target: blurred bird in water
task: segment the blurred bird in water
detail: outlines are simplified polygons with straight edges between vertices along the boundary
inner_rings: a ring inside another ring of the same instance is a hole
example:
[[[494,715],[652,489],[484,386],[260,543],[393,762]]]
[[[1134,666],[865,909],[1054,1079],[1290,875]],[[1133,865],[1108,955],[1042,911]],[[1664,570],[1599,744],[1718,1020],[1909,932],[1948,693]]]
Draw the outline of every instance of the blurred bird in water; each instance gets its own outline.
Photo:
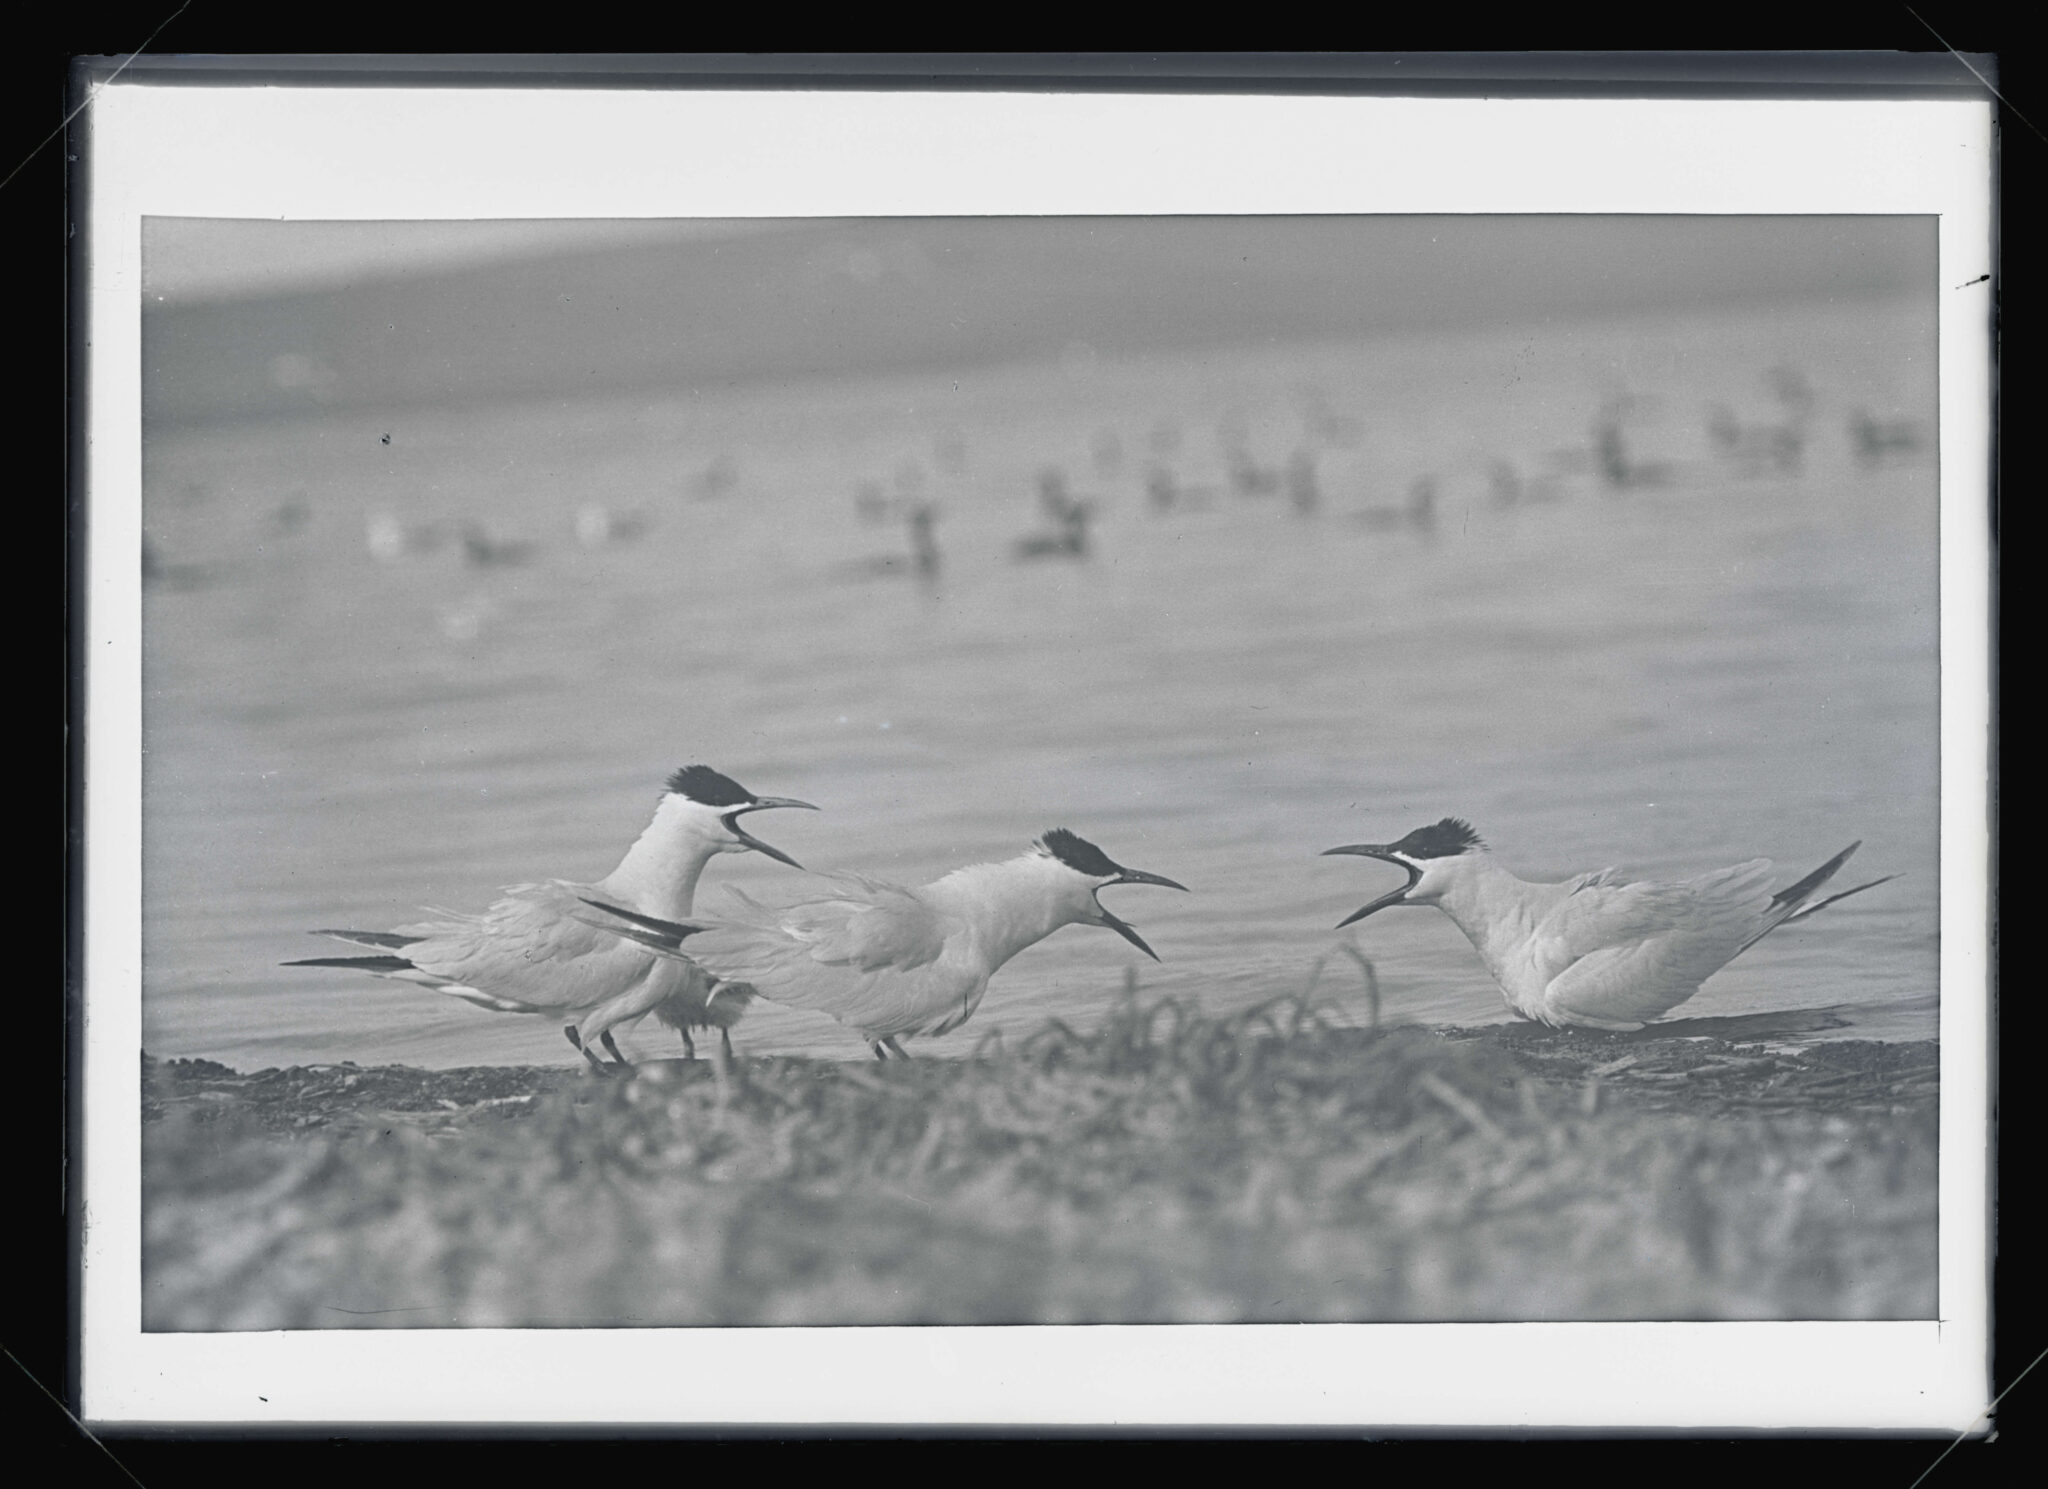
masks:
[[[480,523],[471,522],[464,525],[461,536],[465,558],[472,567],[505,567],[529,563],[538,547],[530,541],[493,539]]]
[[[1639,408],[1639,400],[1624,396],[1608,400],[1602,409],[1595,426],[1595,445],[1600,473],[1608,486],[1617,491],[1670,485],[1676,473],[1674,466],[1667,462],[1644,460],[1638,456],[1623,422]]]
[[[303,495],[295,495],[276,505],[269,515],[268,524],[272,531],[281,534],[296,533],[306,526],[312,515],[311,505]]]
[[[909,555],[886,554],[848,560],[838,566],[838,571],[850,577],[869,579],[894,577],[913,574],[931,586],[937,580],[941,564],[941,554],[934,532],[938,512],[935,502],[917,501],[908,505],[905,514],[910,540]]]
[[[1771,930],[1895,877],[1888,875],[1814,902],[1811,897],[1861,845],[1855,842],[1815,871],[1774,895],[1769,889],[1772,861],[1759,858],[1678,883],[1626,882],[1611,867],[1560,883],[1525,882],[1496,864],[1468,823],[1449,817],[1392,843],[1347,845],[1325,851],[1380,859],[1406,869],[1408,882],[1350,915],[1340,928],[1393,905],[1436,905],[1474,944],[1514,1014],[1555,1027],[1579,1026],[1625,1031],[1638,1029],[1692,997],[1706,979]]]
[[[1803,425],[1797,422],[1781,424],[1746,424],[1739,420],[1732,409],[1724,403],[1715,403],[1709,409],[1708,430],[1713,446],[1722,457],[1736,464],[1745,474],[1754,475],[1772,471],[1785,474],[1797,474],[1802,466],[1805,437]]]
[[[166,561],[146,535],[141,541],[141,575],[145,587],[160,587],[181,590],[193,590],[205,588],[219,576],[214,567],[202,564]]]
[[[890,502],[885,488],[878,481],[865,481],[857,488],[855,499],[856,512],[862,522],[872,525],[886,520],[890,511]]]
[[[592,548],[632,541],[644,535],[650,524],[647,513],[637,510],[617,511],[600,502],[584,503],[576,512],[574,522],[576,537],[581,545]]]
[[[1286,481],[1292,507],[1297,516],[1313,516],[1319,508],[1321,497],[1317,479],[1315,458],[1305,450],[1298,449],[1290,456],[1286,469]]]
[[[1232,444],[1224,452],[1233,488],[1241,495],[1249,496],[1269,494],[1280,490],[1283,479],[1282,471],[1260,464],[1248,449],[1240,444]]]
[[[1563,494],[1559,475],[1555,469],[1548,472],[1541,471],[1532,478],[1525,479],[1515,462],[1497,456],[1489,465],[1489,482],[1496,506],[1509,507],[1519,504],[1555,501]],[[1553,467],[1563,462],[1552,460]]]
[[[1859,462],[1865,465],[1877,465],[1893,455],[1909,454],[1919,449],[1922,442],[1921,431],[1917,423],[1909,419],[1882,421],[1873,418],[1867,409],[1859,407],[1853,412],[1850,422],[1850,433]]]
[[[582,919],[587,904],[603,903],[623,912],[687,916],[703,869],[716,854],[753,850],[797,868],[796,860],[752,836],[738,824],[741,816],[767,808],[817,808],[793,799],[756,796],[706,765],[693,765],[673,772],[651,822],[610,874],[591,885],[558,880],[511,886],[480,916],[438,911],[444,918],[387,931],[321,930],[314,933],[378,951],[377,955],[307,959],[284,964],[343,968],[416,984],[496,1011],[566,1018],[564,1035],[599,1072],[609,1071],[591,1046],[600,1041],[620,1067],[630,1068],[611,1032],[657,1011],[663,1022],[681,1030],[690,1054],[689,1028],[717,1025],[723,1035],[751,1000],[745,989],[730,990],[712,1010],[710,979],[689,960],[654,955],[593,928]]]
[[[373,558],[384,563],[393,563],[411,555],[435,551],[447,541],[451,531],[447,523],[433,521],[407,524],[388,511],[376,511],[366,517],[366,548]]]
[[[1417,478],[1410,485],[1408,502],[1400,507],[1378,506],[1362,508],[1353,514],[1356,521],[1371,531],[1387,531],[1410,528],[1426,536],[1434,535],[1436,527],[1435,508],[1438,486],[1434,477],[1425,475]]]
[[[1094,512],[1094,503],[1087,499],[1074,497],[1068,491],[1063,473],[1048,469],[1040,476],[1040,498],[1042,510],[1059,528],[1058,533],[1031,535],[1017,541],[1014,550],[1015,557],[1020,560],[1054,557],[1086,558],[1088,552],[1087,529]]]
[[[1149,884],[1185,890],[1172,880],[1117,865],[1094,845],[1063,829],[1054,829],[1016,859],[961,868],[922,888],[907,888],[857,875],[830,875],[832,892],[775,910],[732,890],[746,909],[738,916],[677,921],[623,909],[594,897],[586,902],[609,917],[588,916],[589,923],[669,957],[690,956],[725,983],[744,982],[771,1002],[825,1012],[860,1035],[878,1058],[904,1057],[899,1038],[955,1030],[974,1014],[995,971],[1020,952],[1070,923],[1110,928],[1150,957],[1158,958],[1134,929],[1099,905],[1098,891],[1119,884]]]
[[[909,516],[914,560],[917,573],[928,579],[936,577],[940,564],[940,556],[933,530],[937,514],[935,506],[929,502],[919,502],[911,510]]]
[[[712,500],[729,495],[737,488],[739,481],[739,468],[729,455],[720,455],[692,477],[689,483],[690,494],[700,500]]]

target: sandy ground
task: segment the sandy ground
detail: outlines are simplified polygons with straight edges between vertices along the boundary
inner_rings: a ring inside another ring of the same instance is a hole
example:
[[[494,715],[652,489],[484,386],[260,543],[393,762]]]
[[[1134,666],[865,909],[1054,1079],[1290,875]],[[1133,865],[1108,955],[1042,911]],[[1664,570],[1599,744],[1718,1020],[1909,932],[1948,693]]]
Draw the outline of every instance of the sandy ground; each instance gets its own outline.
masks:
[[[1053,1023],[1011,1049],[986,1044],[974,1060],[850,1063],[791,1058],[651,1062],[627,1080],[572,1067],[298,1067],[244,1074],[208,1061],[144,1061],[144,1325],[151,1330],[908,1323],[1932,1317],[1935,1303],[1937,1049],[1933,1043],[1780,1043],[1715,1036],[1708,1020],[1625,1036],[1507,1027],[1338,1029],[1298,1002],[1221,1020],[1131,998],[1092,1036]]]

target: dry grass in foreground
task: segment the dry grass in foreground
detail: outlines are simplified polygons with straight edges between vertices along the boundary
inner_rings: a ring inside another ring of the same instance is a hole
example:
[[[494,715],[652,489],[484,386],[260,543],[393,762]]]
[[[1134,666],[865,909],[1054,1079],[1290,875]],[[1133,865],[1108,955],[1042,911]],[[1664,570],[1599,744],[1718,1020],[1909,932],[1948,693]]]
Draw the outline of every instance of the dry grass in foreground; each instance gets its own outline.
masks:
[[[1779,1052],[1717,1040],[1558,1034],[1520,1027],[1457,1031],[1336,1029],[1299,1001],[1220,1020],[1128,996],[1092,1036],[1053,1023],[1013,1050],[988,1045],[972,1060],[853,1064],[788,1058],[646,1065],[633,1080],[602,1080],[569,1068],[430,1071],[327,1066],[241,1075],[209,1062],[145,1062],[144,1326],[155,1331],[364,1327],[1930,1317],[1934,1313],[1936,1116],[1933,1044],[1835,1043]]]

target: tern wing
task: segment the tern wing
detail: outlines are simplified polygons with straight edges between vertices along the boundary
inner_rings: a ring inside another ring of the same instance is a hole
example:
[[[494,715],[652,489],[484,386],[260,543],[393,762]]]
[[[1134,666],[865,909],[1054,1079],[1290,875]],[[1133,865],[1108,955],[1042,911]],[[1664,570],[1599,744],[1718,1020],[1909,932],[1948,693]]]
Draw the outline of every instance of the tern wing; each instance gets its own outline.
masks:
[[[1550,973],[1543,1000],[1558,1022],[1629,1028],[1656,1018],[1692,996],[1704,980],[1735,956],[1754,932],[1769,903],[1770,860],[1757,859],[1677,884],[1590,885],[1562,900],[1537,930],[1537,957]]]
[[[715,921],[687,942],[688,949],[717,977],[750,983],[761,997],[777,1003],[825,1012],[850,1027],[878,1034],[911,1033],[930,1025],[976,990],[973,971],[950,964],[945,953],[961,926],[911,890],[862,877],[837,876],[836,892],[768,911],[735,890],[735,897],[752,908],[746,917]]]
[[[801,901],[768,912],[736,887],[727,892],[756,912],[747,918],[757,928],[773,927],[790,943],[801,946],[814,962],[871,972],[886,969],[903,973],[927,966],[942,956],[953,924],[913,890],[863,876],[834,876],[843,887],[840,892]]]
[[[1618,868],[1609,867],[1600,870],[1582,874],[1567,882],[1565,886],[1567,894],[1577,894],[1589,888],[1604,886],[1620,886],[1628,883]]]
[[[478,915],[458,915],[397,929],[411,939],[402,950],[417,972],[407,979],[500,1011],[559,1012],[591,1008],[645,981],[660,963],[645,949],[577,918],[588,911],[582,896],[602,897],[594,887],[559,881],[509,886],[490,908]]]

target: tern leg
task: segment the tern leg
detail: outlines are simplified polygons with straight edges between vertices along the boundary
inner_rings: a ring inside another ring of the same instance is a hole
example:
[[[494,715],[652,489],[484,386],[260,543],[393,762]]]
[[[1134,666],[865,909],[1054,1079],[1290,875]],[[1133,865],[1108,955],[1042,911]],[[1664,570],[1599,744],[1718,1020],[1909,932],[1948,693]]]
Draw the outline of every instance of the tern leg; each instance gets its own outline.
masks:
[[[881,1042],[897,1059],[906,1059],[910,1058],[897,1041],[892,1035]]]
[[[606,1030],[601,1037],[601,1042],[620,1067],[629,1070],[633,1069],[632,1063],[623,1056],[618,1047],[610,1030]]]
[[[889,1058],[885,1051],[884,1044],[882,1041],[871,1042],[871,1048],[877,1060],[885,1060]]]
[[[721,1042],[724,1055],[730,1060],[733,1056],[733,1049],[728,1030],[721,1026],[720,1033]]]
[[[692,1061],[696,1058],[695,1054],[694,1043],[687,1028],[678,1029],[686,1050],[685,1058]]]
[[[586,1048],[578,1033],[576,1026],[572,1024],[564,1027],[564,1034],[573,1047],[582,1053],[597,1074],[606,1075],[610,1073],[603,1061],[599,1059],[595,1053]]]

